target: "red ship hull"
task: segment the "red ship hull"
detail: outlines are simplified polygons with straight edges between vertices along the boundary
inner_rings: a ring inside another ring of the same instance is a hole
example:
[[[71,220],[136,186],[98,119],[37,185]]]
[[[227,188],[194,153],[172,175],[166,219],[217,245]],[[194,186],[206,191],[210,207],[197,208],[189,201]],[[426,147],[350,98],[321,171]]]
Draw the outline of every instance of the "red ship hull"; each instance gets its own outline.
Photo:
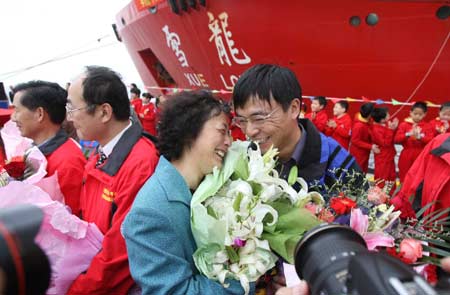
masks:
[[[448,45],[450,22],[448,15],[448,1],[331,0],[313,1],[302,0],[290,1],[212,0],[203,5],[194,1],[186,1],[187,9],[173,5],[176,1],[164,1],[151,8],[138,11],[136,4],[139,0],[130,4],[117,15],[117,31],[127,48],[148,90],[155,95],[160,91],[156,87],[170,87],[190,89],[205,88],[216,90],[227,98],[236,80],[245,69],[257,63],[274,63],[291,68],[298,76],[305,95],[344,98],[367,99],[380,102],[391,102],[392,98],[401,102],[411,102],[425,100],[437,104],[450,100],[450,50]],[[355,102],[351,104],[351,113],[358,111],[359,103]],[[432,108],[428,120],[437,114],[437,108]],[[408,106],[401,113],[403,118],[407,113]],[[399,108],[390,104],[390,108]]]

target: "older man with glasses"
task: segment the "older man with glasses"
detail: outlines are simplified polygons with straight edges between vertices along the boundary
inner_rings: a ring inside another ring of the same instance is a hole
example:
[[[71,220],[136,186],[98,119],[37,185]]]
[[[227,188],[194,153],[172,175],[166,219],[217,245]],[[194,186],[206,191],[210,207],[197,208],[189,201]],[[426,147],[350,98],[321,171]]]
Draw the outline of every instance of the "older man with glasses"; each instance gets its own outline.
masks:
[[[66,116],[66,112],[67,92],[61,87],[58,84],[44,81],[31,81],[29,82],[20,84],[14,87],[14,99],[13,101],[14,111],[12,115],[12,120],[17,124],[22,136],[27,137],[32,139],[34,143],[46,157],[47,161],[47,176],[51,176],[56,173],[61,191],[64,196],[64,201],[71,209],[73,214],[80,215],[80,201],[79,199],[81,190],[83,173],[86,162],[80,147],[61,127]]]
[[[67,108],[67,119],[72,122],[80,139],[85,140],[96,140],[99,144],[98,152],[92,155],[86,164],[81,198],[81,213],[84,220],[95,223],[104,235],[102,248],[94,258],[86,272],[80,274],[70,288],[67,294],[128,294],[135,284],[130,273],[125,242],[121,232],[122,223],[130,208],[140,188],[153,173],[158,161],[157,151],[153,143],[143,135],[141,126],[130,119],[130,107],[126,88],[119,75],[110,69],[104,67],[90,66],[72,83],[69,89]]]

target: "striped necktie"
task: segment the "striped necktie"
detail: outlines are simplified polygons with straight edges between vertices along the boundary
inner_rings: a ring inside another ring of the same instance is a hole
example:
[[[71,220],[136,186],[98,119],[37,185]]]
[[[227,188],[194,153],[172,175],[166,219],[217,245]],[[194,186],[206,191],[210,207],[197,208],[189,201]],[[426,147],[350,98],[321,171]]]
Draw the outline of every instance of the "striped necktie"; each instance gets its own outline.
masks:
[[[96,163],[95,167],[97,167],[104,163],[104,162],[107,158],[106,154],[103,151],[99,150],[98,155],[98,159]]]

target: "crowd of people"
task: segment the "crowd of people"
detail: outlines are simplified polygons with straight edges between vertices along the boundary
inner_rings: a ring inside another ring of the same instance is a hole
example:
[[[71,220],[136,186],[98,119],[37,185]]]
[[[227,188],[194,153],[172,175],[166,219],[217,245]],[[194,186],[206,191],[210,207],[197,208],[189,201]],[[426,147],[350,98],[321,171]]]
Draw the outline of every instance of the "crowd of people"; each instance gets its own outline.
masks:
[[[319,183],[329,187],[344,173],[367,172],[370,151],[375,154],[375,178],[390,181],[395,181],[394,144],[402,144],[404,148],[399,160],[400,178],[409,187],[397,199],[397,206],[406,209],[409,195],[421,181],[425,181],[425,189],[433,186],[437,179],[429,179],[427,165],[434,163],[436,169],[449,169],[448,153],[450,145],[448,122],[450,118],[450,103],[443,104],[438,119],[425,123],[426,105],[418,101],[412,106],[409,118],[399,124],[396,120],[390,120],[388,110],[369,103],[363,105],[353,124],[348,112],[348,102],[338,101],[333,108],[334,117],[329,121],[326,112],[327,100],[323,97],[316,97],[311,104],[312,112],[299,119],[303,107],[301,86],[294,73],[289,69],[274,65],[262,64],[251,67],[240,76],[234,88],[231,108],[206,91],[180,92],[165,100],[140,91],[134,84],[129,91],[117,73],[105,67],[89,66],[72,82],[66,91],[55,83],[34,81],[14,86],[14,111],[12,118],[23,136],[30,138],[46,157],[48,176],[58,172],[58,180],[66,203],[74,214],[86,221],[95,223],[104,235],[102,247],[85,272],[80,273],[69,289],[68,294],[179,294],[243,294],[239,281],[228,281],[228,289],[198,273],[192,258],[196,246],[190,227],[190,198],[203,178],[216,167],[220,168],[232,140],[231,133],[237,138],[257,141],[263,153],[273,146],[279,150],[277,170],[286,180],[292,167],[298,167],[298,175],[311,184]],[[78,139],[94,144],[87,161],[81,149],[62,127],[65,119],[72,124]],[[267,289],[275,293],[283,279],[275,278]],[[442,188],[448,192],[450,184],[448,172]],[[423,194],[421,202],[428,202],[434,197]],[[298,289],[279,289],[280,292],[303,292]],[[450,206],[448,193],[445,198],[444,206]],[[414,171],[414,179],[408,174],[408,170]],[[439,161],[444,155],[447,165]],[[412,165],[416,157],[420,163]],[[251,294],[256,289],[252,283]]]

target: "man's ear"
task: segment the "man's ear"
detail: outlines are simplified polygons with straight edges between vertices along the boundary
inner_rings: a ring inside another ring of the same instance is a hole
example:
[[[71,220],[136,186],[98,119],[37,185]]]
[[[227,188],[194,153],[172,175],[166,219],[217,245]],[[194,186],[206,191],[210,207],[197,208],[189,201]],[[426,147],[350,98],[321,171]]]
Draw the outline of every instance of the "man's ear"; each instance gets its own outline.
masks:
[[[294,98],[291,102],[290,108],[290,112],[289,116],[293,119],[297,120],[297,119],[299,116],[301,108],[301,99],[297,98]]]
[[[98,107],[100,113],[101,121],[104,123],[106,123],[110,121],[113,117],[113,111],[112,106],[108,103],[104,103]]]
[[[44,120],[45,116],[48,116],[47,112],[45,111],[43,107],[39,107],[34,111],[35,117],[35,119],[40,123]]]

